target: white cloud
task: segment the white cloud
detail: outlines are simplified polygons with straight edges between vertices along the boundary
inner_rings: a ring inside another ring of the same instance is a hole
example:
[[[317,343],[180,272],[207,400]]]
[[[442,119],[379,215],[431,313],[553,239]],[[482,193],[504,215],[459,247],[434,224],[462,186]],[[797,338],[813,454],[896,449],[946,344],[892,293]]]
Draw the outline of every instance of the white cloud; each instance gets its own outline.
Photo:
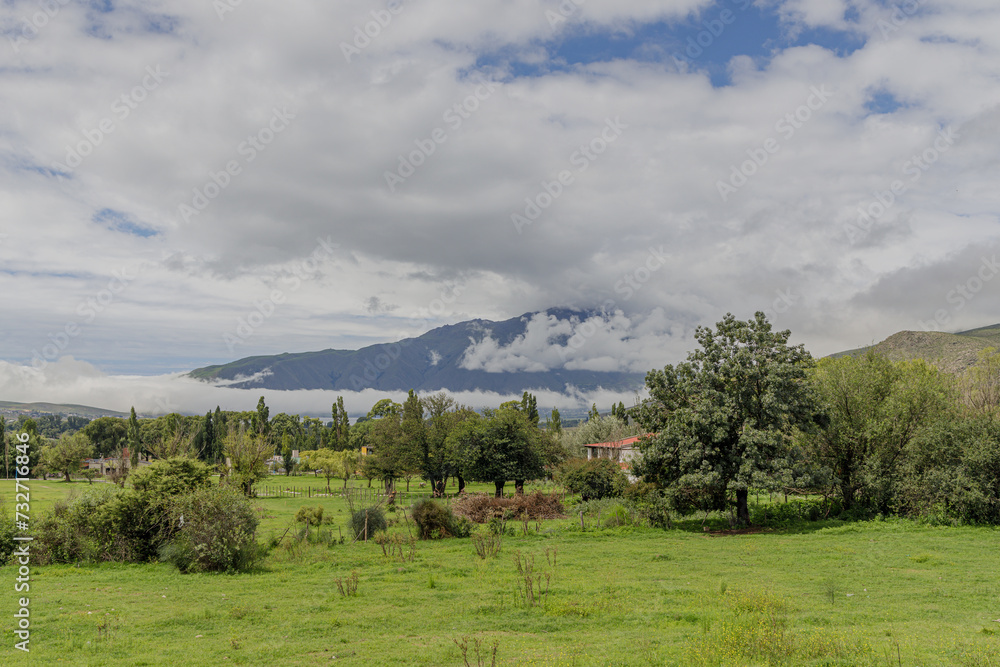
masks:
[[[893,8],[879,1],[776,0],[754,4],[780,12],[787,34],[817,28],[847,31],[864,39],[852,53],[811,45],[774,49],[772,57],[731,61],[732,85],[715,87],[696,67],[679,74],[672,62],[611,61],[560,69],[537,76],[512,76],[504,58],[512,54],[539,65],[555,65],[544,44],[550,36],[634,31],[650,20],[708,17],[718,7],[705,0],[587,2],[553,29],[544,12],[560,6],[555,0],[403,1],[403,10],[349,64],[340,48],[382,3],[243,3],[221,20],[209,2],[130,2],[107,12],[70,2],[23,44],[0,43],[0,260],[5,319],[0,358],[23,364],[52,344],[51,360],[70,354],[108,372],[164,373],[256,354],[359,347],[471,318],[500,319],[558,306],[621,311],[600,323],[579,351],[554,342],[555,327],[539,321],[524,340],[504,347],[484,341],[470,350],[467,363],[483,369],[553,368],[562,345],[569,368],[644,370],[683,358],[693,326],[767,309],[817,354],[829,353],[918,326],[928,318],[927,293],[901,293],[891,309],[869,305],[899,271],[928,268],[924,275],[962,274],[976,247],[997,241],[1000,74],[1000,7],[989,0],[929,2],[885,29]],[[908,186],[863,240],[852,243],[844,229],[896,179]],[[519,235],[509,217],[567,169],[574,181]],[[393,194],[383,175],[440,128],[448,137]],[[914,182],[905,170],[947,126],[962,137]],[[572,155],[599,136],[609,117],[627,125],[619,138],[580,172]],[[771,139],[781,146],[724,202],[717,188]],[[445,117],[480,85],[466,75],[477,68],[496,88],[456,129]],[[661,245],[671,259],[627,298],[617,287]],[[101,296],[116,272],[146,262],[144,269],[90,318],[80,306]],[[990,324],[997,318],[984,295],[951,316],[953,328]],[[225,340],[278,289],[282,302],[231,351]],[[286,281],[328,236],[339,249],[294,289]],[[0,8],[0,26],[11,39],[40,5],[24,0]],[[120,212],[154,236],[137,236],[94,220],[105,209]],[[177,209],[217,182],[229,183],[187,223]],[[822,85],[835,92],[798,127],[787,124]],[[66,179],[44,173],[72,150],[89,153]],[[268,128],[277,108],[294,115],[280,133]],[[156,86],[142,84],[152,67],[167,73]],[[248,137],[269,142],[249,159]],[[719,46],[745,28],[737,21],[719,39]],[[113,120],[113,131],[97,133],[105,119]],[[58,344],[70,324],[79,332]]]

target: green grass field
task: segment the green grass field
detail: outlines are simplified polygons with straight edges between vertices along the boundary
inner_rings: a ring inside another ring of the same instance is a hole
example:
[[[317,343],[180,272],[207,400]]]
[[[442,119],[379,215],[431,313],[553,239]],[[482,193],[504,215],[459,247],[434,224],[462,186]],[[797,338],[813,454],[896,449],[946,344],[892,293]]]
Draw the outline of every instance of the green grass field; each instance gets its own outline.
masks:
[[[528,535],[518,521],[497,559],[479,560],[470,538],[417,543],[413,561],[386,556],[376,543],[310,544],[273,550],[262,572],[237,575],[183,575],[167,564],[51,566],[33,568],[30,598],[32,629],[30,655],[14,650],[15,567],[0,568],[6,594],[0,598],[0,616],[7,619],[0,663],[90,665],[463,665],[492,664],[492,646],[496,645],[496,665],[1000,665],[1000,531],[989,528],[935,528],[899,521],[847,524],[829,522],[806,525],[795,530],[733,535],[703,532],[697,519],[672,532],[626,526],[600,530],[593,519],[582,532],[577,517],[528,525]],[[321,504],[346,537],[347,506],[342,497],[262,498],[262,538],[285,531],[299,506]],[[72,487],[82,491],[87,484],[32,481],[32,515],[39,515]],[[524,598],[525,579],[514,562],[533,558],[533,586],[548,590],[533,605]],[[326,480],[299,477],[286,481],[288,486],[324,488]],[[347,587],[352,573],[357,575],[357,596],[342,596],[337,583]],[[5,509],[12,508],[13,482],[0,482]],[[402,521],[390,530],[406,534]]]

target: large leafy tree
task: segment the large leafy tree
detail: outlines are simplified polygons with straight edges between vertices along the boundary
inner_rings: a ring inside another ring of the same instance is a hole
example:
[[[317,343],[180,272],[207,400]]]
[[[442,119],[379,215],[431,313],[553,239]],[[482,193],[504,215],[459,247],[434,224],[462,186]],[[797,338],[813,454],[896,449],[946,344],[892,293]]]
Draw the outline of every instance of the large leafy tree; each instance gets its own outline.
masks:
[[[444,392],[440,392],[421,398],[427,414],[422,463],[422,473],[425,479],[431,483],[433,494],[439,497],[444,495],[449,477],[454,476],[459,480],[459,493],[464,487],[464,479],[461,467],[461,458],[449,440],[449,435],[457,428],[460,423],[471,416],[478,416],[471,408],[459,404]]]
[[[690,353],[686,361],[647,373],[646,382],[650,397],[636,410],[640,424],[651,436],[638,442],[642,456],[635,468],[636,474],[671,491],[674,498],[698,496],[708,508],[723,509],[734,496],[737,525],[749,525],[748,497],[750,488],[774,488],[781,482],[781,462],[786,460],[793,427],[810,422],[816,410],[805,372],[814,362],[803,346],[788,346],[789,331],[774,332],[762,311],[753,319],[741,322],[729,313],[713,328],[699,326],[694,334],[701,348]]]
[[[127,441],[127,425],[125,420],[113,417],[100,417],[90,422],[84,427],[83,431],[93,445],[97,456],[105,457],[120,449]]]
[[[231,465],[231,476],[234,483],[238,486],[245,496],[250,497],[254,495],[254,485],[268,476],[267,460],[274,454],[274,446],[269,437],[260,431],[249,430],[242,426],[231,426],[229,432],[224,440],[224,455],[229,458]]]
[[[520,407],[518,401],[502,404],[498,410],[487,410],[484,417],[475,416],[464,420],[449,437],[455,450],[462,457],[462,469],[465,476],[471,480],[494,483],[496,496],[501,498],[506,481],[514,480],[520,491],[524,480],[537,479],[543,475],[544,455],[539,443],[539,431]]]
[[[42,460],[48,471],[63,473],[66,483],[71,482],[71,474],[80,470],[83,460],[91,456],[93,452],[93,447],[86,435],[80,432],[73,434],[63,433],[58,440],[52,441],[43,449]]]
[[[873,510],[888,512],[900,480],[900,468],[908,447],[921,431],[945,412],[953,401],[939,370],[921,360],[895,363],[871,350],[863,355],[821,360],[813,378],[824,409],[820,428],[811,433],[809,441],[817,457],[831,469],[840,492],[843,508],[848,511],[858,503]]]

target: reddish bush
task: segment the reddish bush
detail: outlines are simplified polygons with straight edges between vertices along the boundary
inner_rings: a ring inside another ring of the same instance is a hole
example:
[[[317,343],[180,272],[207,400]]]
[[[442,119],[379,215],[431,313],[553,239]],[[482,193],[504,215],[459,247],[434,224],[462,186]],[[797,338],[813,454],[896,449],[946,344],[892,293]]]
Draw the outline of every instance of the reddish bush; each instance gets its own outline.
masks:
[[[535,493],[503,498],[496,498],[487,494],[466,494],[453,501],[452,510],[457,515],[467,517],[475,523],[485,523],[495,516],[502,516],[505,512],[509,518],[520,517],[527,513],[527,518],[531,520],[561,518],[566,516],[561,500],[562,496],[558,494],[545,494],[537,490]]]

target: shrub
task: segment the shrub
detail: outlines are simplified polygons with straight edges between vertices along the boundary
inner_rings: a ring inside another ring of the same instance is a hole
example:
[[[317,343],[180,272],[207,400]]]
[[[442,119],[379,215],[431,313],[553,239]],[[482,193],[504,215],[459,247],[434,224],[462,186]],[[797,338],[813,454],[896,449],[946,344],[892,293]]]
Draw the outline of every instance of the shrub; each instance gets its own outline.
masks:
[[[451,508],[456,515],[466,517],[478,524],[489,522],[494,516],[519,517],[525,515],[532,520],[562,518],[566,516],[561,496],[557,494],[545,494],[538,491],[531,494],[518,495],[508,498],[498,498],[485,494],[467,494],[454,501]]]
[[[296,512],[295,521],[298,523],[303,523],[309,526],[320,526],[323,520],[324,509],[322,505],[314,507],[303,506]]]
[[[368,539],[378,532],[386,530],[387,526],[385,515],[381,508],[377,507],[370,507],[368,508],[362,508],[352,513],[349,526],[356,540],[359,539]]]
[[[432,539],[452,536],[459,537],[466,537],[471,533],[472,523],[468,518],[455,516],[450,508],[426,497],[417,501],[411,508],[411,514],[418,527],[420,539]]]
[[[431,539],[449,537],[453,515],[449,508],[431,499],[421,498],[411,507],[411,515],[418,528],[419,539]]]
[[[170,524],[174,531],[171,540],[160,548],[161,558],[176,565],[182,572],[203,571],[247,571],[256,566],[264,555],[264,550],[256,541],[257,516],[251,503],[244,495],[232,487],[215,486],[196,490],[174,498],[170,508]]]
[[[133,487],[125,489],[109,485],[95,487],[78,496],[73,495],[55,504],[52,511],[37,523],[36,548],[37,562],[83,562],[102,561],[143,562],[155,559],[160,549],[171,537],[173,531],[169,518],[169,507],[174,497],[209,486],[209,469],[202,463],[191,459],[175,458],[157,462],[134,473],[129,477]]]
[[[8,516],[4,516],[0,518],[0,566],[7,563],[19,544],[14,540],[16,533],[14,519]]]
[[[624,485],[625,476],[617,462],[607,459],[571,459],[563,464],[559,472],[558,480],[569,492],[580,494],[584,501],[609,497],[616,495],[616,491]]]
[[[208,486],[211,472],[205,464],[194,459],[178,457],[157,461],[150,465],[139,469],[130,475],[129,480],[135,490],[149,498],[167,498]]]

